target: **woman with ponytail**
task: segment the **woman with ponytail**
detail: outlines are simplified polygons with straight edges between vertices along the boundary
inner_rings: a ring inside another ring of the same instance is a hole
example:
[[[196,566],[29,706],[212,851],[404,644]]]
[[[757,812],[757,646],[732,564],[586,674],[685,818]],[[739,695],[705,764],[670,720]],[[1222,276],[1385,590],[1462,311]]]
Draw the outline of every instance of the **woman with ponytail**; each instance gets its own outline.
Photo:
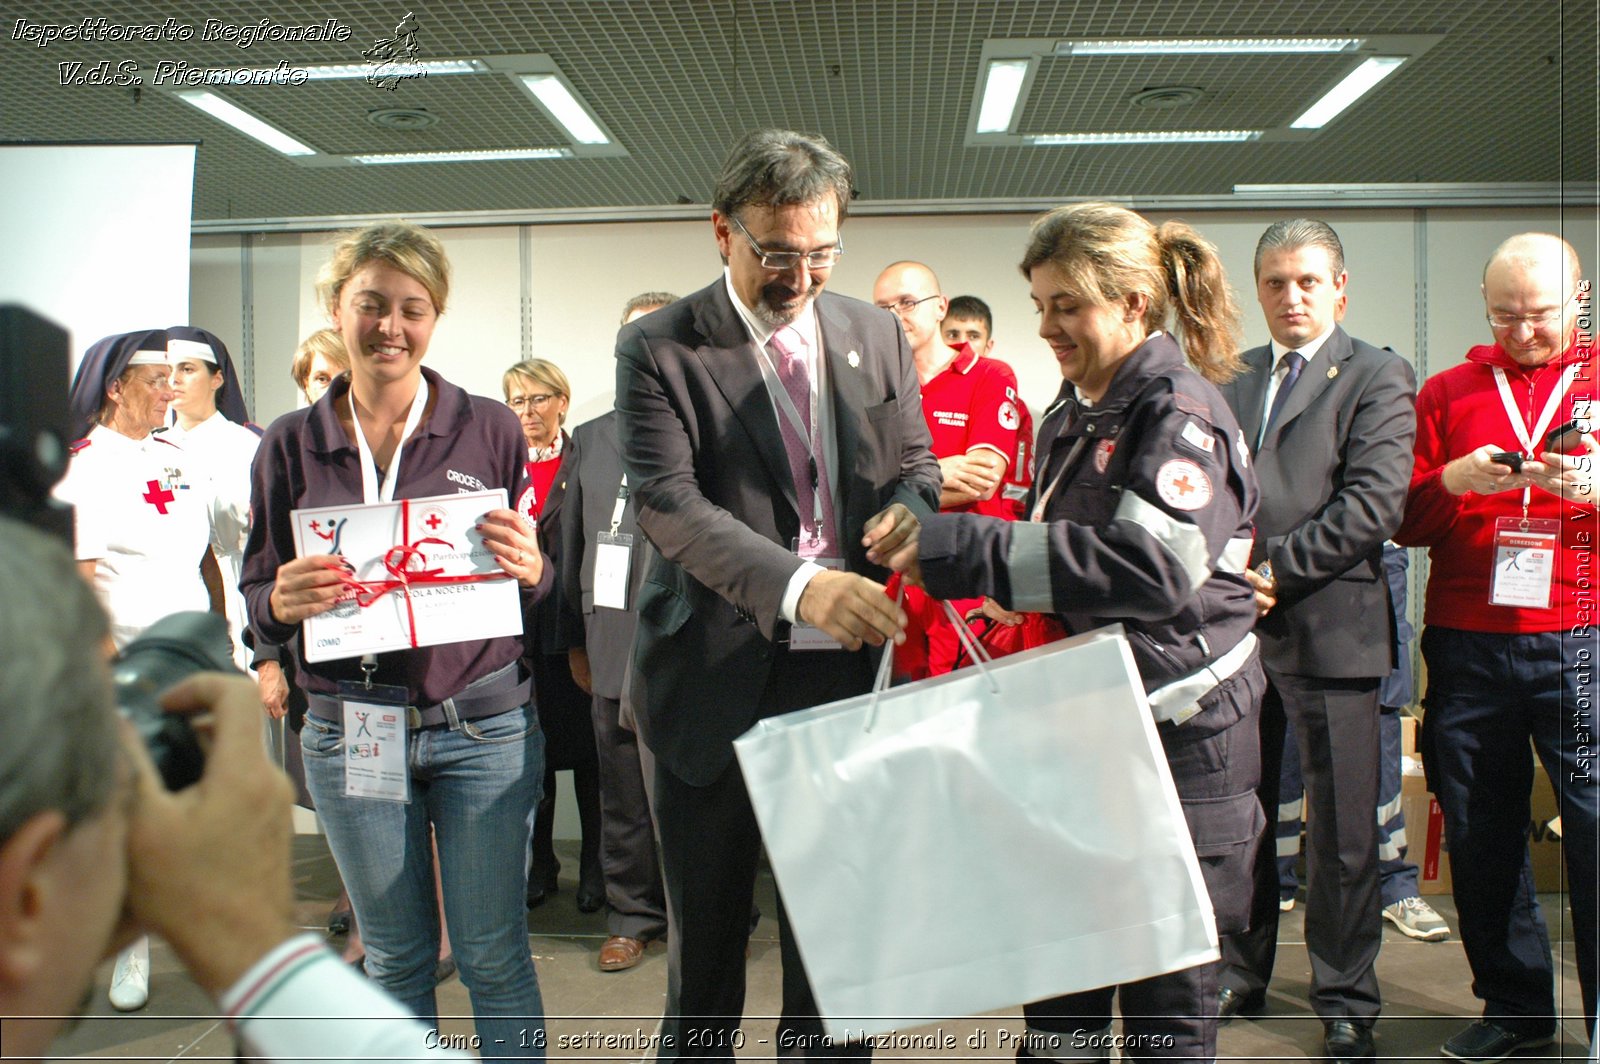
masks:
[[[1183,223],[1156,225],[1111,203],[1084,203],[1055,209],[1035,221],[1021,265],[1040,318],[1039,331],[1065,377],[1061,392],[1042,420],[1035,482],[1025,505],[1026,520],[1010,522],[968,514],[939,514],[923,519],[919,541],[890,557],[889,564],[940,598],[989,595],[1011,610],[1053,613],[1072,635],[1115,622],[1123,625],[1149,699],[1222,934],[1242,928],[1249,904],[1253,853],[1266,821],[1254,794],[1260,767],[1256,722],[1265,681],[1254,641],[1254,596],[1244,574],[1258,492],[1240,430],[1215,386],[1238,369],[1235,305],[1214,247]],[[1127,1061],[1215,1058],[1218,971],[1214,962],[1125,984],[1025,1005],[1028,1029],[1022,1057],[1063,1060],[1107,1059],[1114,1043]],[[1119,993],[1124,1032],[1115,1038],[1110,1031],[1113,1000]]]

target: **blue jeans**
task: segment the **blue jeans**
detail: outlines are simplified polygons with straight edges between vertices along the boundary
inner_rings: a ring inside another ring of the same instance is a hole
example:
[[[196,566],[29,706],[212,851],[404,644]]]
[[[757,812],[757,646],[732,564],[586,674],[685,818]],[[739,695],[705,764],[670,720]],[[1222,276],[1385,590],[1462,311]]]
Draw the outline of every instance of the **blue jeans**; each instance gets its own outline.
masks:
[[[1560,633],[1498,634],[1430,627],[1423,632],[1421,648],[1429,669],[1421,743],[1426,776],[1443,812],[1461,939],[1474,976],[1473,992],[1485,1002],[1484,1017],[1523,1033],[1542,1034],[1552,1030],[1556,1004],[1550,943],[1534,888],[1528,846],[1533,765],[1529,739],[1552,781],[1562,816],[1575,957],[1589,1029],[1594,1025],[1596,996],[1597,815],[1600,811],[1600,790],[1594,774],[1594,671],[1600,646],[1591,631],[1586,639]]]
[[[301,734],[306,777],[334,857],[349,892],[367,952],[368,976],[427,1022],[437,1024],[434,970],[440,942],[429,832],[430,824],[437,839],[445,913],[462,982],[469,989],[482,1056],[544,1060],[544,1012],[529,946],[525,912],[526,856],[543,775],[543,737],[531,705],[497,715],[411,731],[408,736],[411,800],[406,803],[345,797],[342,725],[308,713]]]

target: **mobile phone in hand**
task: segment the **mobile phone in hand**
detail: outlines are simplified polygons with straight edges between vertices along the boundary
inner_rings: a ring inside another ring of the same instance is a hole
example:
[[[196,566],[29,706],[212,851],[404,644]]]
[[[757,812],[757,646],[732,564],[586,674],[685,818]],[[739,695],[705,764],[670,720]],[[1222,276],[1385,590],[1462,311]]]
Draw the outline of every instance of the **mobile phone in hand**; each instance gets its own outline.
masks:
[[[1545,440],[1544,449],[1550,452],[1565,453],[1582,447],[1582,436],[1591,430],[1591,424],[1585,419],[1573,419],[1551,430]]]
[[[1520,472],[1524,457],[1520,452],[1512,451],[1501,451],[1490,455],[1490,461],[1509,468],[1514,473]]]

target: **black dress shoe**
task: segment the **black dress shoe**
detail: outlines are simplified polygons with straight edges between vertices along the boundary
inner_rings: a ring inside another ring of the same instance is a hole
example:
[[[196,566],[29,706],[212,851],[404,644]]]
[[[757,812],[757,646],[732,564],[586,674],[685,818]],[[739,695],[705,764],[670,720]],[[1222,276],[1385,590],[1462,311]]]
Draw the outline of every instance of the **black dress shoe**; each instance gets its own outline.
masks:
[[[1346,1062],[1372,1060],[1374,1056],[1374,1041],[1369,1028],[1350,1021],[1339,1020],[1327,1024],[1325,1036],[1325,1056],[1329,1064],[1342,1064]]]
[[[543,871],[536,870],[530,876],[526,892],[526,906],[530,910],[544,904],[548,897],[558,892],[559,886],[558,880],[559,866]]]
[[[575,901],[579,911],[585,913],[598,912],[606,902],[604,878],[598,867],[582,869]]]
[[[1229,987],[1221,987],[1218,993],[1217,1010],[1219,1024],[1224,1025],[1231,1021],[1236,1015],[1261,1013],[1265,1006],[1265,993],[1246,994],[1236,991]]]
[[[328,914],[327,929],[330,934],[339,935],[348,933],[350,929],[353,915],[351,908],[336,908]]]

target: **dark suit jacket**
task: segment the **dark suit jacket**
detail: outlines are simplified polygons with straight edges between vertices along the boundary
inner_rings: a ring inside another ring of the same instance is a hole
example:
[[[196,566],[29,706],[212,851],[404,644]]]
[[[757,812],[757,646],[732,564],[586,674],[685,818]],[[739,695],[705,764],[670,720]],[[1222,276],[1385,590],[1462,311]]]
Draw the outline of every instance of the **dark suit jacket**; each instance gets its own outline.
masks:
[[[1261,491],[1251,566],[1269,558],[1279,587],[1278,605],[1256,625],[1265,665],[1282,673],[1335,678],[1384,677],[1393,667],[1393,619],[1382,562],[1382,543],[1398,529],[1411,471],[1415,420],[1415,376],[1409,364],[1396,354],[1353,339],[1337,326],[1299,378],[1253,459]],[[1270,344],[1245,352],[1246,371],[1221,389],[1249,442],[1257,439],[1264,415],[1263,400],[1274,365]]]
[[[574,438],[563,430],[564,442],[561,463],[540,511],[537,533],[537,539],[549,565],[554,567],[556,584],[554,592],[540,601],[533,612],[526,641],[529,653],[562,654],[577,636],[562,608],[561,529],[569,480],[580,459],[578,446]]]
[[[620,700],[625,669],[635,633],[637,602],[644,578],[648,552],[637,522],[635,499],[631,491],[616,532],[633,536],[628,609],[594,606],[594,578],[598,532],[609,531],[623,471],[615,410],[579,426],[572,433],[581,460],[567,481],[561,528],[561,571],[557,581],[563,592],[563,605],[575,636],[572,645],[587,649],[594,694],[615,701]]]
[[[705,289],[621,328],[617,343],[617,408],[625,467],[636,490],[640,525],[657,550],[639,597],[631,695],[641,734],[662,765],[691,785],[714,781],[734,757],[731,741],[760,718],[762,696],[779,640],[787,634],[778,614],[785,587],[800,563],[789,547],[800,527],[795,490],[775,412],[752,343],[720,277]],[[824,292],[815,301],[832,402],[838,475],[835,510],[848,569],[881,579],[887,574],[867,563],[860,539],[866,521],[893,502],[902,502],[920,517],[937,510],[940,475],[922,413],[917,375],[903,332],[894,317],[865,303]],[[842,668],[838,654],[822,653],[818,668]],[[870,668],[862,667],[863,686],[870,682]]]

